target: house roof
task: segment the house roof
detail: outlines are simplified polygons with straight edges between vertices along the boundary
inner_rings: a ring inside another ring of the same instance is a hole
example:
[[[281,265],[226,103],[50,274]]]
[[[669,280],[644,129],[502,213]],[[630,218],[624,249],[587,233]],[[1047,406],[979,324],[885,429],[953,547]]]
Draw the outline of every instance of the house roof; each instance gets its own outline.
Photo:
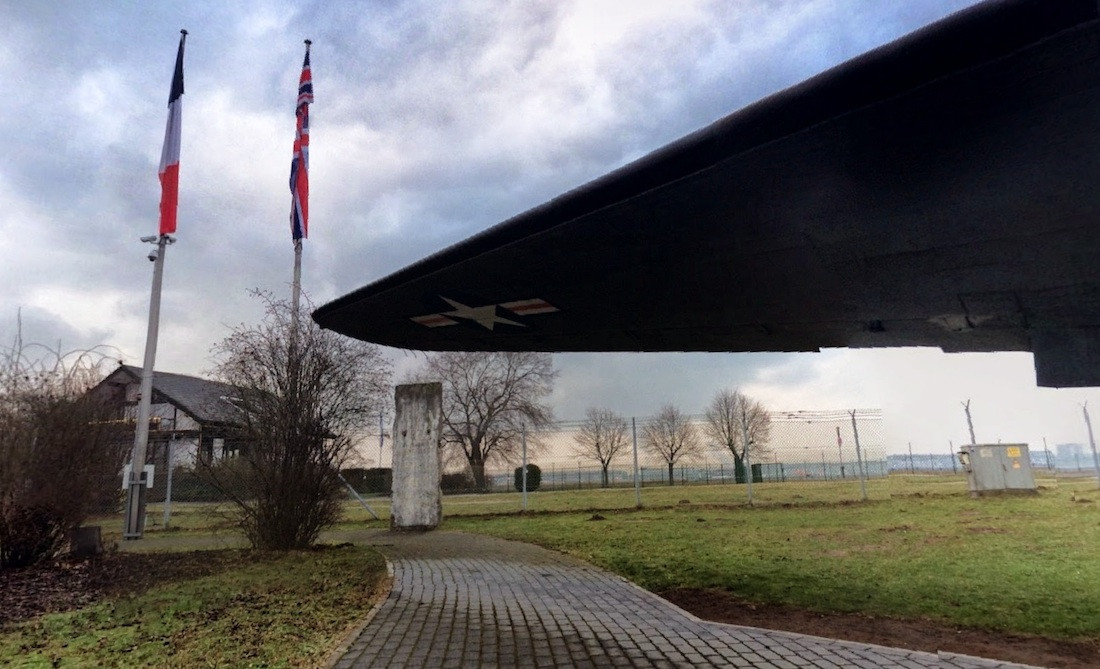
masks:
[[[228,399],[238,394],[232,385],[188,375],[154,371],[153,383],[154,399],[159,396],[165,401],[174,405],[185,412],[198,422],[206,424],[229,424],[236,423],[240,417],[239,409]],[[107,383],[121,375],[128,377],[134,381],[140,381],[142,370],[138,367],[127,365],[120,365],[118,369],[106,378],[103,383]]]

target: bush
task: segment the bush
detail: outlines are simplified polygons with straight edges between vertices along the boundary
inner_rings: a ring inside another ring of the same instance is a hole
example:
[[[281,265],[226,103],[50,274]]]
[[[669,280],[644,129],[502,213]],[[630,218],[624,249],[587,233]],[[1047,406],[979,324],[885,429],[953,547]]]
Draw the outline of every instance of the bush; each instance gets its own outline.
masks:
[[[537,491],[541,483],[541,470],[536,464],[527,464],[527,492]],[[514,485],[516,490],[522,492],[523,488],[523,466],[514,468]]]
[[[7,567],[26,567],[34,564],[43,558],[53,556],[64,541],[68,530],[66,521],[61,515],[48,507],[39,505],[28,507],[12,507],[8,509],[0,523],[0,565]]]
[[[257,326],[239,325],[214,349],[218,361],[215,377],[233,388],[238,423],[229,436],[247,446],[231,462],[232,469],[223,472],[211,462],[202,465],[233,506],[232,512],[253,548],[273,550],[303,549],[315,544],[322,530],[340,521],[347,492],[339,472],[354,452],[355,438],[369,417],[377,416],[389,387],[390,367],[378,347],[322,330],[309,316],[308,306],[294,305],[257,292],[266,307],[265,317]],[[238,480],[248,485],[246,494],[233,490]]]
[[[459,472],[455,473],[442,474],[440,485],[442,493],[462,493],[471,492],[476,490],[476,485],[474,479],[466,472]]]
[[[115,508],[119,500],[118,474],[132,441],[117,419],[117,404],[96,385],[102,376],[98,365],[105,358],[93,350],[64,354],[41,347],[19,346],[0,353],[0,567],[26,566],[56,556],[65,547],[67,532],[80,526],[90,513],[105,508]]]

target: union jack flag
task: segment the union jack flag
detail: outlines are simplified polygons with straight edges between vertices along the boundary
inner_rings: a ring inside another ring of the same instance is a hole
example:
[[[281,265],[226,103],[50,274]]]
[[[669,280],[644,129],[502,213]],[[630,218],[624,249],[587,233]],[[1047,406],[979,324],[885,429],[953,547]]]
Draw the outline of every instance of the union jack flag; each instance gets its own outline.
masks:
[[[314,101],[310,64],[310,43],[307,39],[305,56],[299,84],[296,111],[297,119],[289,184],[292,195],[292,207],[290,218],[292,238],[295,242],[308,236],[308,196],[309,192],[308,177],[309,151],[309,105]]]

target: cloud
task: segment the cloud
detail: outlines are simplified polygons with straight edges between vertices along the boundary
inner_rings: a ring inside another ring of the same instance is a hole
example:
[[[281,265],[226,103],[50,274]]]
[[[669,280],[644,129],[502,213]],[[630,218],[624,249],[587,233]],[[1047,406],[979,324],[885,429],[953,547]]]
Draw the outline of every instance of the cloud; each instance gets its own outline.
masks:
[[[584,0],[512,3],[490,1],[294,2],[102,4],[71,1],[0,4],[0,21],[9,28],[0,50],[0,76],[10,84],[0,102],[0,122],[10,159],[1,164],[0,264],[0,341],[10,340],[20,305],[27,333],[48,342],[61,337],[77,346],[114,343],[135,363],[143,352],[151,266],[137,237],[154,232],[159,191],[156,177],[178,29],[188,28],[178,242],[168,250],[158,367],[195,374],[209,368],[209,349],[234,324],[259,320],[262,309],[246,292],[256,286],[287,295],[291,272],[288,173],[294,123],[293,108],[305,37],[313,39],[312,220],[304,257],[304,286],[318,304],[345,293],[610,171],[744,106],[972,3],[966,0],[884,3],[871,0],[657,1]],[[556,356],[562,373],[553,400],[561,417],[577,418],[588,405],[606,406],[628,415],[652,414],[666,401],[698,413],[718,388],[738,386],[782,409],[883,406],[892,444],[902,449],[910,439],[937,449],[966,435],[960,400],[971,397],[979,439],[1082,440],[1079,402],[1098,398],[1090,391],[1037,390],[1028,355],[959,356],[910,351],[829,351],[817,354],[576,354]],[[390,350],[400,370],[416,367],[422,357]]]

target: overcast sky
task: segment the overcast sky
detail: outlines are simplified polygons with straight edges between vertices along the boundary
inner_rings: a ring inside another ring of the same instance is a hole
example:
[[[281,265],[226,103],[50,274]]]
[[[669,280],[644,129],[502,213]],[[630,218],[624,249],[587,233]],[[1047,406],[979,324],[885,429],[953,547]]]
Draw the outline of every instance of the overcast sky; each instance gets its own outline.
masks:
[[[156,232],[159,191],[157,171],[179,28],[187,28],[178,241],[167,257],[157,369],[198,375],[211,368],[210,348],[234,324],[259,320],[261,308],[247,293],[257,287],[288,296],[292,264],[287,184],[303,38],[313,39],[313,80],[310,237],[305,243],[303,286],[319,305],[641,156],[734,110],[973,3],[966,0],[535,1],[249,2],[0,2],[0,125],[6,144],[0,170],[0,342],[12,342],[20,308],[24,339],[76,348],[109,343],[128,364],[142,364],[152,266],[138,237]],[[552,401],[561,418],[579,418],[590,404],[641,417],[669,402],[697,414],[718,388],[739,386],[777,410],[883,408],[891,450],[937,451],[967,440],[962,401],[970,398],[979,441],[1086,442],[1080,403],[1090,398],[1100,414],[1100,392],[1037,389],[1030,354],[952,354],[910,349],[789,354],[575,354],[555,356],[561,375]],[[423,357],[391,350],[400,377]]]

